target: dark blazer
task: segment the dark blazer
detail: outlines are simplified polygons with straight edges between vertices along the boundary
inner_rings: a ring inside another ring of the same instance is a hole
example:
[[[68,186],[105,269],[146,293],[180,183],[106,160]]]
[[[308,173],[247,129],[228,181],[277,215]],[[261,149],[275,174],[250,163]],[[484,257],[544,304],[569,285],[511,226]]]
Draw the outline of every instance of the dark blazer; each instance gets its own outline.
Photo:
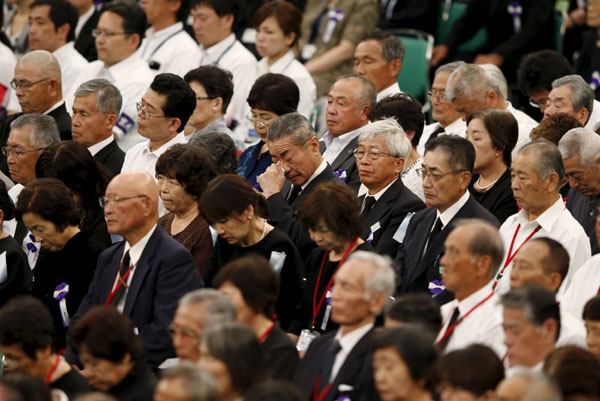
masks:
[[[109,169],[114,176],[120,173],[124,161],[125,153],[121,150],[116,141],[112,141],[112,142],[103,148],[94,155],[95,160]]]
[[[202,281],[194,265],[192,256],[186,248],[175,240],[158,225],[150,238],[136,266],[126,297],[123,314],[131,318],[138,331],[145,348],[149,363],[155,368],[168,358],[176,357],[167,328],[173,318],[179,299],[189,291],[203,287]],[[113,286],[126,243],[122,241],[100,253],[95,274],[86,296],[83,300],[70,326],[94,305],[104,305]],[[66,358],[75,362],[74,356],[68,353]]]
[[[288,204],[286,198],[291,189],[291,183],[286,181],[281,191],[270,196],[267,200],[268,206],[269,218],[277,223],[277,228],[285,232],[295,244],[301,255],[305,255],[316,246],[309,236],[308,232],[302,227],[300,222],[296,218],[297,210],[304,196],[309,193],[320,184],[326,182],[331,181],[342,184],[342,182],[328,164],[324,171],[312,180],[299,194],[292,204]]]
[[[590,197],[585,196],[572,187],[569,191],[567,196],[566,207],[571,213],[576,220],[580,223],[590,240],[592,255],[600,253],[600,247],[597,239],[595,227],[598,213],[598,206],[600,203],[600,194]]]
[[[356,159],[353,153],[358,145],[358,135],[344,148],[336,158],[331,165],[333,171],[343,170],[346,174],[345,183],[357,194],[360,186],[360,180],[356,163]],[[320,150],[322,155],[326,149],[324,142],[320,142]]]
[[[371,228],[377,225],[380,227],[373,232],[372,245],[378,253],[395,257],[399,244],[392,238],[407,214],[410,212],[416,212],[425,208],[425,204],[410,190],[404,186],[402,181],[399,177],[373,205],[364,222],[361,238],[367,240],[372,230]],[[364,201],[364,196],[359,200]]]
[[[398,291],[401,294],[409,292],[428,292],[428,284],[434,280],[441,280],[439,261],[444,252],[444,242],[457,220],[467,218],[478,218],[489,222],[499,228],[499,222],[493,215],[470,196],[466,203],[443,229],[433,242],[427,252],[423,254],[427,240],[437,217],[437,208],[431,207],[417,212],[410,221],[403,241],[400,245],[395,259],[399,272],[400,281]]]
[[[330,390],[322,401],[333,401],[344,395],[349,396],[351,400],[365,400],[376,401],[380,399],[375,389],[374,384],[372,366],[372,350],[370,344],[374,332],[371,328],[356,344],[347,357],[333,381]],[[335,331],[320,336],[311,343],[305,356],[302,360],[299,368],[294,377],[294,381],[302,392],[307,400],[313,400],[313,393],[315,382],[319,373],[323,357],[336,335]],[[339,385],[351,386],[352,390],[340,392]]]
[[[92,30],[96,28],[100,15],[100,10],[95,10],[93,14],[83,26],[81,31],[75,42],[74,46],[77,51],[89,62],[97,60],[97,51],[95,45],[95,40],[92,34]]]

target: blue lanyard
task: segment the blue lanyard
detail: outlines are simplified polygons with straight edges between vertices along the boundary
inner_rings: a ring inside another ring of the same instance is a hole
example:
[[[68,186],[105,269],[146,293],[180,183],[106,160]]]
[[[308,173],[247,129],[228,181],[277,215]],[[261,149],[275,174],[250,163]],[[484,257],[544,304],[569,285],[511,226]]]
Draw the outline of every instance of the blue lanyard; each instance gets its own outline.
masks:
[[[234,39],[234,40],[225,50],[217,59],[214,64],[217,65],[219,65],[220,60],[229,52],[236,42],[236,39]]]
[[[175,36],[184,31],[183,30],[183,29],[180,30],[173,33],[167,37],[154,49],[150,55],[149,59],[151,59],[156,52],[168,41]],[[142,52],[145,53],[145,52],[146,51]]]

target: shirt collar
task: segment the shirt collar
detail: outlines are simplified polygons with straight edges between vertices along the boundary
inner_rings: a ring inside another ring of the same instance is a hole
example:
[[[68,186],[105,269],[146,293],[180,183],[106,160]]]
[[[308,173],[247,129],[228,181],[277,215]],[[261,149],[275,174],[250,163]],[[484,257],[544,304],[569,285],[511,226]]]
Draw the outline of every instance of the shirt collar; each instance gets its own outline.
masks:
[[[468,189],[459,199],[459,200],[449,207],[442,213],[437,209],[437,217],[441,220],[444,227],[452,220],[461,208],[465,205],[468,200],[470,196]]]
[[[342,335],[342,328],[339,328],[335,336],[335,340],[338,341],[341,347],[344,351],[348,352],[374,327],[374,323],[369,323],[365,325],[350,332],[343,336]]]
[[[562,212],[566,208],[562,199],[559,195],[557,200],[552,205],[533,221],[530,223],[538,223],[546,232],[551,232],[553,226],[558,220]],[[529,223],[528,218],[528,213],[523,209],[517,214],[517,221],[523,226]]]
[[[46,115],[57,109],[64,104],[64,100],[61,99],[60,101],[56,103],[43,113],[43,114],[47,114]]]
[[[74,44],[73,42],[68,42],[58,48],[53,52],[51,53],[56,57],[54,58],[60,59],[64,57],[68,57],[69,55],[69,48],[73,48]]]
[[[466,135],[466,123],[459,116],[459,118],[450,124],[445,127],[444,131],[446,134],[450,134],[459,135],[463,137],[467,136]]]
[[[230,46],[234,43],[236,39],[233,33],[228,36],[228,37],[212,46],[208,48],[204,48],[204,46],[200,45],[201,52],[206,54],[210,60],[210,61],[215,62],[227,49]]]
[[[377,99],[378,101],[390,95],[401,93],[401,90],[397,81],[395,83],[384,89],[380,91],[377,95]]]
[[[290,49],[286,54],[270,66],[268,66],[268,67],[268,71],[272,73],[283,73],[287,67],[295,57],[292,51]],[[264,61],[267,66],[268,64],[267,59],[265,56]]]
[[[183,29],[183,22],[178,22],[166,28],[164,28],[156,32],[153,27],[148,28],[145,33],[145,39],[150,40],[160,40],[165,38],[174,33],[179,31]]]
[[[137,51],[128,57],[113,65],[107,68],[105,67],[115,81],[119,81],[129,82],[132,73],[136,68],[135,64],[139,63],[143,63],[147,67],[146,63],[141,59]]]
[[[318,168],[315,171],[307,181],[302,185],[301,186],[302,190],[303,190],[308,186],[310,182],[323,172],[326,168],[327,167],[327,163],[323,158],[322,161]]]
[[[323,140],[328,148],[334,141],[340,143],[344,147],[356,137],[360,134],[360,130],[365,126],[362,126],[354,130],[340,135],[334,138],[328,131],[323,136]]]
[[[367,196],[373,196],[377,202],[378,199],[396,182],[398,178],[397,178],[395,179],[385,187],[373,195],[369,195],[368,190],[365,186],[366,191],[365,194]],[[362,183],[361,186],[363,185]]]
[[[170,140],[157,149],[153,151],[150,150],[150,142],[149,140],[144,148],[144,153],[148,154],[152,154],[156,156],[156,157],[160,157],[164,152],[174,144],[187,143],[185,136],[183,131],[176,135]]]
[[[492,291],[489,285],[484,285],[484,286],[461,301],[454,300],[458,306],[459,310],[461,316],[463,316],[467,313],[487,297],[489,296]]]
[[[90,153],[94,156],[96,154],[101,150],[107,146],[112,142],[114,141],[114,138],[112,134],[109,137],[97,143],[92,145],[87,148]]]
[[[145,236],[140,239],[135,245],[131,246],[127,241],[125,242],[124,253],[129,251],[130,261],[131,265],[135,265],[139,260],[151,236],[156,229],[157,225],[156,223],[148,232]]]

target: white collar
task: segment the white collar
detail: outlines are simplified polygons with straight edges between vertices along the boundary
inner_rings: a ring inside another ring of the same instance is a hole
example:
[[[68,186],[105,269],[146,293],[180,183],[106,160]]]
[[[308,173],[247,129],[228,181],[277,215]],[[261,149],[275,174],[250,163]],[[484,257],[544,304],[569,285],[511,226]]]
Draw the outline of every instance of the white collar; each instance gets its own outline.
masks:
[[[444,128],[444,132],[447,134],[461,135],[459,136],[465,137],[466,135],[466,123],[459,116],[459,118],[450,124],[449,124]]]
[[[183,29],[183,22],[177,22],[174,24],[169,26],[158,31],[155,31],[153,27],[148,28],[145,33],[145,38],[151,40],[155,39],[158,40],[163,39],[174,33],[179,31]]]
[[[58,59],[59,59],[63,56],[68,57],[69,50],[74,47],[74,43],[72,42],[68,42],[58,48],[54,51],[51,53]]]
[[[259,62],[263,68],[265,70],[272,73],[277,73],[282,74],[293,61],[295,57],[294,53],[289,49],[288,52],[273,64],[269,66],[268,62],[267,57],[263,57]]]
[[[459,200],[449,207],[442,213],[437,209],[437,216],[441,221],[444,227],[451,221],[461,208],[465,205],[468,200],[470,196],[468,189],[459,199]]]
[[[92,154],[92,156],[96,155],[98,152],[107,146],[112,142],[114,141],[114,138],[112,134],[109,137],[88,147],[88,151]]]
[[[130,80],[132,73],[136,69],[134,63],[142,63],[147,66],[145,62],[141,59],[137,51],[128,57],[113,65],[109,67],[104,66],[115,80],[120,82],[122,81],[127,82]]]
[[[323,172],[326,168],[327,167],[327,163],[323,158],[322,161],[318,168],[317,168],[308,180],[302,185],[301,186],[302,190],[303,190],[308,186],[310,182]]]
[[[388,96],[396,94],[402,92],[397,81],[395,83],[384,89],[380,91],[377,95],[377,101],[378,101]]]
[[[365,190],[364,195],[365,193],[365,198],[366,200],[366,196],[372,196],[374,197],[376,201],[396,182],[399,177],[398,177],[392,181],[392,182],[382,189],[373,195],[369,195],[368,190],[369,189],[365,186]],[[361,187],[364,186],[364,184],[361,184]],[[360,189],[359,192],[360,193],[361,193]]]
[[[455,299],[448,304],[457,305],[459,309],[460,315],[463,316],[467,313],[492,293],[490,286],[486,284],[478,290],[467,297],[461,301]]]
[[[62,105],[64,104],[64,100],[61,99],[60,101],[56,103],[43,113],[43,114],[47,114],[46,115],[57,109]]]
[[[564,211],[565,207],[562,197],[558,194],[558,199],[554,203],[532,222],[540,225],[546,232],[551,232],[554,225],[559,219],[560,215]],[[518,212],[516,221],[523,226],[529,223],[528,218],[528,213],[523,209]]]
[[[91,17],[96,9],[94,5],[92,5],[85,13],[78,18],[78,21],[75,28],[75,38],[78,38],[81,31],[83,27],[86,23]]]
[[[216,59],[220,56],[231,46],[232,46],[236,39],[235,35],[232,32],[228,37],[206,49],[203,45],[200,45],[200,50],[208,55],[212,62],[217,60]],[[213,57],[215,60],[212,60]]]
[[[167,142],[157,149],[153,151],[150,150],[150,143],[149,139],[144,147],[144,153],[154,154],[156,157],[160,157],[168,148],[175,144],[183,143],[187,143],[185,136],[183,131],[181,131],[171,139]]]
[[[374,327],[374,323],[369,323],[352,331],[342,336],[342,328],[339,328],[335,336],[335,340],[338,341],[342,349],[348,352]]]
[[[327,131],[323,136],[323,140],[327,148],[335,141],[340,143],[340,145],[343,145],[342,149],[350,142],[356,137],[360,134],[360,131],[366,124],[356,129],[348,132],[347,132],[337,136],[338,137],[334,137]]]
[[[158,224],[155,224],[137,243],[132,246],[125,240],[124,254],[129,250],[130,261],[131,265],[135,265],[139,260],[150,238],[156,229]]]

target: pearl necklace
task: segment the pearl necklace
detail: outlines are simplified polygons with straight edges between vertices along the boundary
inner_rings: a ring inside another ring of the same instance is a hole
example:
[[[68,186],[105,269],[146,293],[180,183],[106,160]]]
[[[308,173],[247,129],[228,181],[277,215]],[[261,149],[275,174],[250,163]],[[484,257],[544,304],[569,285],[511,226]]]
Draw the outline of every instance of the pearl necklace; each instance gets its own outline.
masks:
[[[259,241],[263,240],[265,236],[267,227],[267,219],[263,219],[264,223],[263,229],[261,237]]]
[[[481,184],[479,182],[481,178],[481,175],[476,182],[474,186],[479,190],[482,191],[486,191],[490,189],[498,180],[499,178],[494,181],[486,186],[481,186]]]

